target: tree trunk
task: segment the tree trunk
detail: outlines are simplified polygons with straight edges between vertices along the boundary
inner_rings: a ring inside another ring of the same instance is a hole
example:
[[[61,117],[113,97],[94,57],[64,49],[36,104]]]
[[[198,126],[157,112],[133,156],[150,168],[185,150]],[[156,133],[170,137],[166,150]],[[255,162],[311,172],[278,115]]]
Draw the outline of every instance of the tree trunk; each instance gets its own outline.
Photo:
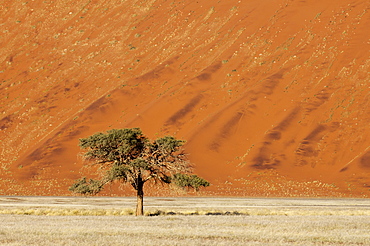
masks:
[[[144,215],[143,204],[143,200],[144,194],[143,189],[144,183],[141,177],[141,175],[139,175],[137,182],[137,201],[136,212],[136,216],[140,216]]]

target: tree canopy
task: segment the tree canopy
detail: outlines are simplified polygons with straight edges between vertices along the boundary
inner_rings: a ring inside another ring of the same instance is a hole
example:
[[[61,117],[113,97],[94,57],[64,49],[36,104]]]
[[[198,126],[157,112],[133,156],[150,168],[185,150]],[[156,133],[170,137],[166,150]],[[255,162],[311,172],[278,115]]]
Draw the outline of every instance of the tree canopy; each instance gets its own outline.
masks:
[[[183,151],[182,147],[185,141],[177,139],[171,136],[167,136],[151,141],[145,136],[139,128],[129,128],[127,129],[116,129],[110,130],[105,133],[98,133],[86,138],[80,139],[79,147],[86,150],[84,155],[87,160],[94,164],[100,165],[100,169],[104,171],[101,179],[97,180],[82,178],[78,180],[70,188],[71,192],[89,195],[94,195],[100,192],[106,184],[117,180],[121,182],[130,184],[137,192],[138,203],[137,204],[136,215],[143,215],[143,187],[146,182],[151,180],[159,183],[174,184],[183,188],[188,187],[197,190],[201,187],[206,187],[210,185],[209,182],[191,173],[191,165]]]

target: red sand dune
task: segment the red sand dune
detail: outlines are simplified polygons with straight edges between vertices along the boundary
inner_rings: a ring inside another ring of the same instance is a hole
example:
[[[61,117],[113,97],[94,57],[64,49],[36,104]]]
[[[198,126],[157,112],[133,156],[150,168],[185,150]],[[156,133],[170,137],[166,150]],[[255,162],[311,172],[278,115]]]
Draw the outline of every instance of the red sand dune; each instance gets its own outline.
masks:
[[[213,184],[200,195],[251,196],[319,196],[370,197],[370,55],[370,4],[368,0],[317,1],[267,0],[173,1],[159,0],[141,1],[99,0],[27,1],[2,0],[0,6],[0,195],[71,195],[67,187],[82,175],[90,173],[83,168],[77,140],[97,132],[117,128],[140,127],[151,139],[169,134],[188,141],[185,148],[195,166],[195,172]],[[147,191],[147,195],[185,194],[153,188]],[[133,192],[112,187],[106,190],[105,195],[129,194]]]

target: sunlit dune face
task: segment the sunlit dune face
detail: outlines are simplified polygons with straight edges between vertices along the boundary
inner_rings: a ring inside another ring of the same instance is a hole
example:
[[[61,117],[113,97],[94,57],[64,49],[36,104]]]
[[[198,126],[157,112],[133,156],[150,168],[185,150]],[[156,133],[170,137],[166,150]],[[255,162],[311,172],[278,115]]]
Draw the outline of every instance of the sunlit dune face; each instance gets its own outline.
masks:
[[[0,194],[39,195],[70,195],[68,188],[80,175],[93,176],[96,170],[89,171],[82,167],[84,162],[78,144],[79,139],[114,128],[140,127],[149,138],[153,139],[167,135],[186,140],[185,149],[196,173],[210,181],[212,186],[199,192],[204,195],[223,196],[339,196],[368,197],[370,193],[369,98],[369,14],[367,1],[304,1],[287,3],[283,1],[239,1],[235,0],[179,2],[155,1],[136,3],[129,1],[116,1],[107,4],[77,0],[72,3],[64,1],[34,1],[22,2],[6,0],[1,3],[0,30],[0,154]],[[146,193],[150,195],[185,195],[181,192],[154,186]],[[113,185],[104,195],[130,195],[130,190]]]

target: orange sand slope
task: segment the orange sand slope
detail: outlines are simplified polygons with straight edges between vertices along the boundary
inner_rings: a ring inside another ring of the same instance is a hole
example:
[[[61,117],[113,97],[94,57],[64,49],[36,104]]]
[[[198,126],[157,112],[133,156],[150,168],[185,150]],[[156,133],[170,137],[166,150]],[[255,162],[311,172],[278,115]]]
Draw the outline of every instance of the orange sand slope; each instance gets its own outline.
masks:
[[[77,139],[114,128],[140,127],[151,139],[169,134],[187,140],[186,150],[195,166],[195,172],[213,183],[201,195],[252,196],[337,196],[370,197],[370,30],[370,3],[366,0],[319,1],[267,0],[174,1],[158,0],[144,1],[130,0],[89,1],[85,0],[39,1],[25,1],[3,0],[0,4],[0,190],[1,195],[69,195],[68,187],[76,179],[89,173],[83,166]],[[148,190],[149,195],[184,194],[171,190],[163,191],[153,188]],[[106,190],[106,195],[131,194],[129,189],[120,191],[114,186]]]

